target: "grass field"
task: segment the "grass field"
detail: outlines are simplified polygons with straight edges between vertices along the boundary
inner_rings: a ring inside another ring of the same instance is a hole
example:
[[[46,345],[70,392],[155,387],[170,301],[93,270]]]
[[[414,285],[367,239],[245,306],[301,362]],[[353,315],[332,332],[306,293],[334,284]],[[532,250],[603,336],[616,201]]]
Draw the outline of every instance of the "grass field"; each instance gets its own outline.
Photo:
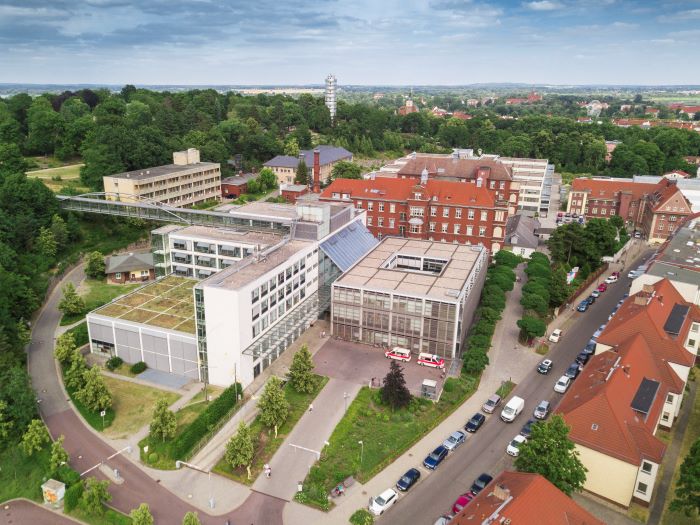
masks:
[[[409,407],[396,411],[380,403],[380,391],[363,387],[330,437],[330,444],[323,449],[321,459],[312,468],[303,485],[304,490],[294,498],[298,501],[326,510],[329,506],[327,496],[331,488],[351,475],[362,482],[366,482],[400,456],[463,403],[477,388],[479,380],[471,375],[458,378],[447,378],[440,402],[434,403],[422,398],[414,398]],[[359,441],[365,442],[361,463]]]
[[[27,172],[27,176],[31,178],[38,178],[50,189],[55,192],[59,192],[64,187],[68,186],[84,192],[89,190],[80,183],[80,169],[84,164],[72,164],[72,165],[52,167],[44,169],[40,169]]]
[[[41,501],[42,497],[40,485],[44,482],[45,475],[49,468],[50,446],[46,445],[43,450],[29,457],[25,456],[17,446],[11,446],[0,452],[0,502],[22,497],[35,501]]]
[[[117,297],[126,294],[142,284],[125,284],[123,285],[111,284],[104,280],[86,279],[76,292],[84,299],[86,307],[82,314],[71,316],[64,315],[59,323],[63,326],[72,324],[84,318],[87,313],[111,301]]]
[[[105,376],[105,381],[113,397],[113,408],[115,416],[111,426],[105,431],[105,435],[117,439],[125,439],[150,422],[154,405],[158,399],[165,398],[169,405],[175,402],[180,397],[178,394]]]
[[[290,405],[289,416],[285,422],[278,430],[278,436],[274,438],[274,432],[265,428],[259,418],[255,419],[251,425],[251,432],[255,440],[255,454],[253,463],[251,467],[251,480],[247,479],[247,472],[245,468],[232,469],[222,456],[213,471],[242,483],[251,485],[262,471],[264,465],[269,462],[289,434],[306,411],[308,407],[328,381],[328,377],[318,376],[317,389],[311,394],[298,393],[294,390],[289,382],[285,385],[285,396]]]

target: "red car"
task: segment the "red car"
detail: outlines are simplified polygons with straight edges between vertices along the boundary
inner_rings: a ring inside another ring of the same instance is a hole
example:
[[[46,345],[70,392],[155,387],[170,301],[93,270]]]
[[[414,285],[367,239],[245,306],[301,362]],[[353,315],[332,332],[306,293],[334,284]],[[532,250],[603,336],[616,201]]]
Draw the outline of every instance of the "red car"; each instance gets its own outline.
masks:
[[[462,509],[468,505],[475,497],[471,492],[469,492],[459,496],[453,505],[452,509],[452,513],[455,514],[459,513]]]
[[[606,283],[602,283],[598,286],[597,290],[600,292],[605,292],[607,289],[608,285]]]

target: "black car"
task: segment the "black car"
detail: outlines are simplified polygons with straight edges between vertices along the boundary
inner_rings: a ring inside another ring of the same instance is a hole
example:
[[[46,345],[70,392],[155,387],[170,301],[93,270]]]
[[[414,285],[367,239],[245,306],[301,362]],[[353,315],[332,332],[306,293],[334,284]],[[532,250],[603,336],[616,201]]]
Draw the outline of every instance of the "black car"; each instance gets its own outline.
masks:
[[[577,356],[575,360],[578,363],[582,366],[586,365],[591,355],[587,353],[582,351]]]
[[[533,424],[537,423],[538,422],[534,419],[529,419],[522,428],[519,434],[528,439],[530,438]]]
[[[419,470],[415,468],[411,468],[402,476],[396,484],[397,489],[404,492],[409,490],[419,479],[421,475]]]
[[[578,362],[573,362],[568,368],[564,374],[567,378],[568,377],[573,380],[577,377],[580,372],[580,366]]]
[[[435,470],[448,454],[448,450],[443,446],[441,445],[432,452],[427,456],[423,462],[423,465],[427,468],[431,470]]]
[[[587,299],[585,299],[581,301],[577,307],[577,311],[581,312],[585,312],[588,310],[589,304]]]
[[[585,300],[588,302],[589,306],[596,302],[596,297],[592,295],[591,295]]]
[[[482,426],[486,419],[484,415],[480,413],[475,413],[472,417],[466,424],[464,428],[468,432],[475,432]]]
[[[472,494],[476,495],[484,489],[493,479],[493,477],[486,473],[482,473],[474,482],[469,490],[473,493]]]
[[[551,369],[553,365],[553,364],[552,360],[548,359],[546,359],[539,363],[539,364],[537,368],[537,371],[542,374],[548,374]]]
[[[582,353],[585,353],[589,355],[589,356],[595,353],[596,346],[597,346],[595,342],[591,340],[585,347],[582,351]]]

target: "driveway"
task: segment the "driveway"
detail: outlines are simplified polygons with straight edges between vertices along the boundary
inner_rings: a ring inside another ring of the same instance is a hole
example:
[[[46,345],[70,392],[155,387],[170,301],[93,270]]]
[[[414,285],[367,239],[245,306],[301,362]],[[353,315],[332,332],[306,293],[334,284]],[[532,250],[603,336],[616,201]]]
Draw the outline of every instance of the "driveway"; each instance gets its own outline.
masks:
[[[13,500],[3,503],[0,512],[0,525],[44,524],[59,525],[75,525],[82,522],[77,521],[30,501],[21,499],[19,500]]]
[[[376,386],[380,386],[390,367],[390,360],[384,356],[384,349],[330,338],[314,356],[315,369],[316,373],[330,377],[340,379],[362,385],[368,385],[374,377]],[[442,389],[443,379],[441,370],[416,364],[416,355],[413,355],[410,362],[400,364],[403,369],[407,386],[413,395],[420,395],[423,379],[430,379],[438,381],[438,389]],[[449,368],[448,362],[445,369]]]

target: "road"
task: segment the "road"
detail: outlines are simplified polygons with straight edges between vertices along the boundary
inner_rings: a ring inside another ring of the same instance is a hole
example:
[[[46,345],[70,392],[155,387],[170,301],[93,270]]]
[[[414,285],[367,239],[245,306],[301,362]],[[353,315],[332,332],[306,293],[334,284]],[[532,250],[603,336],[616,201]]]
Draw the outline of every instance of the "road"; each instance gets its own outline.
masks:
[[[115,451],[90,429],[86,427],[73,410],[61,387],[53,355],[53,336],[62,314],[56,309],[62,293],[58,286],[47,300],[35,323],[28,352],[28,369],[40,403],[40,413],[53,437],[65,436],[65,447],[71,458],[70,466],[81,473],[111,456]],[[144,501],[149,504],[156,523],[170,524],[181,523],[183,515],[189,511],[197,511],[203,524],[221,525],[228,519],[231,523],[262,524],[281,524],[284,501],[273,497],[254,492],[239,508],[225,515],[209,516],[176,496],[150,477],[131,461],[123,456],[117,456],[106,463],[111,469],[118,469],[125,481],[121,484],[110,484],[110,492],[113,497],[111,506],[127,514]],[[80,266],[68,275],[63,284],[69,281],[76,285],[85,277]],[[98,469],[89,474],[105,479]]]
[[[554,384],[585,346],[596,329],[607,320],[610,313],[616,304],[629,289],[631,280],[626,277],[627,269],[637,267],[653,250],[648,250],[627,267],[620,281],[610,286],[585,313],[576,312],[564,328],[564,334],[559,342],[555,344],[547,357],[553,360],[554,366],[548,375],[541,375],[534,370],[512,393],[525,399],[525,408],[512,424],[507,424],[500,420],[500,409],[491,415],[478,432],[470,437],[467,442],[450,455],[435,472],[427,471],[421,464],[423,458],[415,458],[422,474],[422,481],[407,494],[401,496],[396,505],[383,517],[379,519],[378,523],[401,523],[432,524],[438,516],[451,512],[451,506],[459,495],[467,491],[476,478],[484,471],[494,476],[503,470],[512,468],[513,459],[505,453],[506,446],[531,416],[538,403],[545,399],[550,400],[554,410],[562,396],[553,391]]]

